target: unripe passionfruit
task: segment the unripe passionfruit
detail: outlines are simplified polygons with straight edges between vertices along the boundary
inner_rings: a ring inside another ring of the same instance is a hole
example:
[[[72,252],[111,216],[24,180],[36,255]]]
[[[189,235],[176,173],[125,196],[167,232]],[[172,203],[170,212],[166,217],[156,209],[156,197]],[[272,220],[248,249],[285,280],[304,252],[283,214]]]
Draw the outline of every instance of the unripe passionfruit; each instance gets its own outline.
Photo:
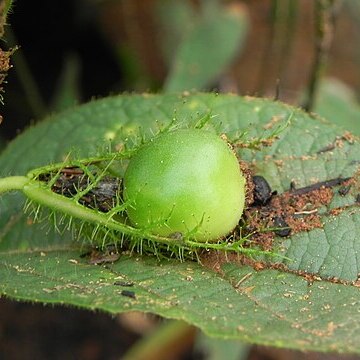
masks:
[[[245,179],[240,169],[237,158],[226,142],[211,132],[199,129],[181,129],[159,135],[148,143],[141,147],[131,159],[124,175],[124,199],[129,203],[127,214],[130,220],[135,227],[146,229],[154,234],[167,237],[172,237],[182,235],[187,236],[197,241],[215,241],[229,233],[238,223],[243,211],[245,199]]]

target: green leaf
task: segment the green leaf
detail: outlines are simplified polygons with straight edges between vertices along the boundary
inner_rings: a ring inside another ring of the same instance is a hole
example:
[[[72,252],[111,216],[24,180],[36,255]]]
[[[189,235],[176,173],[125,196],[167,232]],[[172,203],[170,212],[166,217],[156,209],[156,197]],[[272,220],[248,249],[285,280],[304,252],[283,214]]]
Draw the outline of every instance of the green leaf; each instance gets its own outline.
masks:
[[[288,247],[286,254],[290,259],[289,269],[305,271],[312,274],[316,274],[324,278],[336,278],[349,281],[356,281],[358,278],[359,270],[360,242],[358,237],[360,220],[360,210],[352,208],[343,212],[338,216],[326,216],[323,220],[324,225],[322,229],[315,229],[308,232],[296,234],[283,245]]]
[[[337,177],[354,176],[354,183],[347,196],[340,196],[335,187],[333,200],[325,207],[319,210],[323,226],[308,232],[301,232],[285,239],[276,238],[277,250],[291,260],[280,259],[289,270],[269,269],[257,272],[253,268],[234,262],[208,262],[206,267],[194,262],[162,261],[150,257],[124,256],[117,262],[103,267],[88,264],[87,259],[80,257],[82,243],[73,243],[70,233],[56,234],[46,222],[34,224],[22,214],[23,196],[13,193],[0,197],[0,293],[15,299],[72,305],[118,313],[135,310],[155,313],[168,318],[184,320],[202,329],[207,335],[246,342],[308,350],[359,352],[359,340],[360,306],[357,277],[360,268],[359,245],[360,211],[356,201],[359,190],[359,160],[360,146],[356,139],[343,137],[343,130],[320,118],[311,117],[302,111],[280,103],[264,99],[211,94],[173,95],[144,95],[119,96],[96,101],[62,113],[46,120],[29,129],[8,145],[0,156],[0,170],[3,176],[24,174],[30,169],[62,160],[71,150],[79,156],[86,157],[95,155],[111,142],[112,146],[120,146],[125,138],[132,139],[139,131],[148,139],[162,125],[170,124],[174,117],[181,124],[195,123],[208,113],[212,115],[208,126],[216,126],[231,139],[239,137],[242,132],[247,131],[247,137],[261,137],[271,134],[279,123],[290,122],[273,145],[256,152],[246,148],[237,150],[243,159],[250,161],[255,172],[264,175],[274,189],[281,193],[289,188],[291,180],[295,180],[298,187]],[[113,284],[117,280],[135,283],[130,289]],[[122,290],[134,291],[135,298],[121,295]],[[312,283],[301,275],[307,272],[316,279]],[[328,152],[329,145],[335,146]]]
[[[224,265],[218,274],[195,263],[158,262],[155,258],[124,257],[116,263],[105,267],[89,265],[79,257],[79,253],[66,251],[28,252],[22,253],[2,254],[0,262],[1,293],[12,298],[55,304],[65,304],[92,309],[99,309],[115,314],[135,310],[155,313],[167,318],[183,320],[199,327],[208,335],[228,339],[237,339],[247,342],[306,350],[359,352],[358,342],[359,338],[360,306],[358,288],[336,284],[315,282],[311,287],[306,280],[295,275],[272,270],[256,272],[252,268],[231,264]],[[130,287],[114,285],[123,282],[134,284]],[[124,295],[124,290],[133,292],[132,298]],[[246,277],[246,281],[240,281]]]
[[[170,92],[196,89],[199,90],[207,88],[224,72],[236,55],[238,55],[243,45],[247,32],[247,17],[242,8],[229,7],[224,9],[220,8],[218,12],[204,15],[183,40],[176,51],[172,66],[164,87],[165,91]]]
[[[356,99],[356,95],[349,87],[337,80],[333,79],[327,79],[323,81],[320,89],[315,111],[322,116],[345,129],[350,131],[359,136],[360,134],[360,106]]]

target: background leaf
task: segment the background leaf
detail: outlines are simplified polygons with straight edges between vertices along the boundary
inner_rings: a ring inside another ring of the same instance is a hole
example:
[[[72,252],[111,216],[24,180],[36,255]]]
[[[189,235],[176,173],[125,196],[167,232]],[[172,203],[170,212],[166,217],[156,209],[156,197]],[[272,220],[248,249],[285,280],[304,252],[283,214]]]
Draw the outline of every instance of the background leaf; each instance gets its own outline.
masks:
[[[168,92],[188,90],[195,89],[200,90],[208,88],[227,67],[239,52],[243,46],[247,32],[247,15],[241,7],[234,7],[224,8],[219,5],[215,8],[207,9],[197,23],[183,39],[176,51],[171,68],[164,86],[164,90]]]
[[[67,108],[75,105],[80,99],[80,65],[78,57],[74,54],[68,54],[65,58],[62,72],[60,75],[52,101],[52,105],[51,107],[53,111],[58,112]]]
[[[161,48],[166,64],[170,66],[176,51],[184,36],[189,33],[194,26],[197,20],[196,13],[192,5],[188,1],[174,0],[158,0],[156,8],[156,18],[158,18],[161,25],[162,30],[159,35]]]
[[[350,131],[359,136],[360,134],[360,106],[356,99],[356,95],[348,86],[336,79],[327,79],[323,81],[320,89],[318,99],[315,110],[317,113],[336,124]]]
[[[243,360],[247,359],[250,351],[250,347],[246,344],[244,344],[238,341],[232,340],[215,339],[204,335],[203,333],[199,333],[197,341],[196,348],[205,354],[206,359],[211,360],[223,359],[234,360]]]
[[[159,261],[154,258],[130,257],[124,256],[116,263],[102,267],[88,264],[77,248],[83,244],[73,244],[70,234],[57,235],[44,229],[44,224],[34,224],[22,214],[23,197],[18,194],[8,194],[0,198],[0,292],[12,298],[50,303],[60,303],[107,311],[115,314],[132,310],[156,313],[164,317],[184,320],[201,328],[207,335],[275,346],[327,351],[360,352],[359,341],[360,306],[357,278],[359,266],[359,206],[355,204],[360,180],[355,177],[355,186],[344,198],[336,194],[327,208],[323,209],[323,228],[297,234],[285,239],[277,239],[278,250],[292,259],[287,264],[291,272],[269,269],[257,272],[253,268],[236,263],[211,262],[203,266],[193,262]],[[93,156],[111,141],[113,147],[140,132],[149,137],[162,124],[168,124],[174,117],[182,124],[194,122],[206,114],[212,113],[212,125],[219,127],[231,139],[239,136],[239,132],[247,130],[249,136],[263,136],[274,130],[268,127],[275,118],[286,122],[290,117],[290,123],[273,145],[260,152],[244,149],[238,150],[242,158],[251,161],[255,173],[265,175],[273,189],[283,192],[288,189],[291,180],[295,179],[299,187],[338,176],[358,176],[360,145],[355,139],[344,141],[330,152],[322,150],[342,138],[342,130],[320,118],[309,116],[301,111],[280,103],[264,99],[244,98],[229,95],[199,94],[188,95],[144,95],[121,96],[95,101],[55,116],[29,129],[12,142],[0,156],[1,175],[22,174],[34,167],[61,160],[71,149],[79,156]],[[123,288],[113,284],[117,280],[132,281],[135,298],[121,295]],[[319,277],[312,283],[296,274],[299,269]],[[337,215],[329,211],[340,207],[342,211]],[[339,278],[338,283],[332,281],[333,276]]]

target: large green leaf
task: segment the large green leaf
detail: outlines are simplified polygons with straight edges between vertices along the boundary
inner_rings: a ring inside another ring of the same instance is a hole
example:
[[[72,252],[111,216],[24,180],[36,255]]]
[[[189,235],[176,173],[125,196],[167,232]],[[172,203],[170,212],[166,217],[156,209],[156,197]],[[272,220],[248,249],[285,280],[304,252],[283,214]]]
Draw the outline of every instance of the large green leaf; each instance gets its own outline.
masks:
[[[161,261],[154,258],[124,256],[113,265],[99,266],[89,265],[74,246],[69,232],[60,236],[42,225],[34,224],[22,215],[23,200],[21,195],[11,193],[0,198],[0,292],[12,298],[73,305],[117,313],[134,310],[156,313],[168,318],[182,319],[201,328],[207,334],[223,338],[291,348],[333,351],[360,352],[358,327],[360,314],[359,290],[356,284],[360,266],[359,243],[360,210],[355,200],[360,187],[358,178],[360,146],[355,139],[342,139],[341,144],[330,151],[323,151],[342,137],[342,130],[320,118],[310,117],[301,111],[270,100],[210,94],[195,94],[190,96],[168,95],[143,95],[121,96],[95,101],[55,116],[29,129],[12,142],[0,156],[1,175],[22,174],[34,167],[61,160],[72,149],[79,156],[95,155],[104,144],[104,140],[111,138],[114,145],[121,143],[125,137],[131,138],[140,126],[143,134],[150,136],[160,124],[169,124],[175,116],[180,123],[194,122],[209,111],[213,115],[212,120],[230,139],[247,129],[248,137],[261,136],[272,131],[269,125],[275,119],[290,119],[290,123],[273,145],[258,152],[245,149],[239,151],[243,159],[251,161],[255,172],[265,176],[273,188],[281,192],[287,190],[292,179],[302,186],[340,176],[354,176],[355,184],[346,196],[335,195],[331,203],[321,210],[323,227],[276,240],[279,250],[291,260],[282,259],[289,271],[271,269],[260,271],[231,262],[220,263],[215,270],[193,262]],[[313,274],[317,280],[311,284],[297,272]],[[113,284],[118,280],[135,283],[131,289]],[[122,290],[134,291],[136,299],[121,295]]]
[[[60,251],[42,252],[34,252],[3,254],[0,262],[1,292],[8,296],[20,299],[56,304],[68,304],[91,309],[101,309],[115,314],[133,310],[156,313],[167,318],[184,320],[201,328],[208,335],[229,339],[240,339],[244,341],[276,346],[315,350],[359,352],[358,339],[360,316],[359,291],[356,287],[317,282],[310,286],[306,280],[297,276],[272,270],[257,272],[252,268],[230,264],[224,266],[221,273],[215,273],[195,263],[159,262],[152,258],[123,258],[115,264],[104,267],[89,265],[79,258],[78,252]],[[134,284],[131,288],[114,285],[122,282]],[[133,292],[135,298],[122,295],[123,290]],[[245,276],[249,278],[237,286]]]

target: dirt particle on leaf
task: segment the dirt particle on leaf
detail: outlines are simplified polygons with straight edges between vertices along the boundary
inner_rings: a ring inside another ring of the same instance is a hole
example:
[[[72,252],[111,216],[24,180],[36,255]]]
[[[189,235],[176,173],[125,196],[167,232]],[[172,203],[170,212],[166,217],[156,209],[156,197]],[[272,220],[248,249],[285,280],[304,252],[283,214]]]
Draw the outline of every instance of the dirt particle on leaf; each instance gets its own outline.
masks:
[[[228,262],[232,262],[231,259],[233,254],[230,255],[230,258],[227,258],[223,252],[211,251],[204,251],[201,255],[201,264],[207,268],[221,274],[223,272],[221,268],[224,263]],[[242,256],[238,255],[236,259],[232,259],[235,261],[233,262],[238,262]]]
[[[110,246],[102,250],[102,249],[96,248],[96,247],[85,253],[80,256],[82,258],[88,258],[87,262],[91,265],[101,265],[116,262],[120,257],[121,256],[119,252],[117,252],[117,249],[114,249]]]
[[[126,287],[130,287],[134,286],[134,283],[133,282],[118,280],[114,282],[113,285],[118,286]]]
[[[279,121],[283,120],[283,116],[279,115],[275,115],[271,117],[270,121],[263,126],[264,129],[267,130],[268,130],[274,127],[274,125],[276,125]]]
[[[120,293],[120,295],[125,296],[123,297],[128,297],[134,299],[136,299],[136,295],[134,291],[124,290],[123,289]]]
[[[275,216],[274,219],[274,226],[279,229],[274,231],[275,234],[281,237],[285,237],[290,235],[291,231],[291,229],[285,219],[281,216]]]
[[[316,160],[316,156],[304,155],[299,157],[301,158],[300,159],[304,161],[309,160]]]
[[[347,131],[346,131],[343,133],[341,138],[346,141],[350,144],[353,144],[356,138],[351,132]]]
[[[286,298],[290,298],[293,297],[294,294],[290,293],[285,293],[282,295]]]
[[[274,160],[274,163],[279,167],[283,167],[284,163],[284,161],[280,159],[281,160]]]
[[[237,330],[238,332],[242,332],[246,330],[245,329],[243,326],[239,325],[238,327],[237,325]]]
[[[352,185],[348,185],[346,186],[344,185],[340,187],[338,191],[339,195],[341,196],[345,196],[349,193],[351,186]]]
[[[78,264],[78,261],[75,259],[69,259],[68,262],[76,265]]]

